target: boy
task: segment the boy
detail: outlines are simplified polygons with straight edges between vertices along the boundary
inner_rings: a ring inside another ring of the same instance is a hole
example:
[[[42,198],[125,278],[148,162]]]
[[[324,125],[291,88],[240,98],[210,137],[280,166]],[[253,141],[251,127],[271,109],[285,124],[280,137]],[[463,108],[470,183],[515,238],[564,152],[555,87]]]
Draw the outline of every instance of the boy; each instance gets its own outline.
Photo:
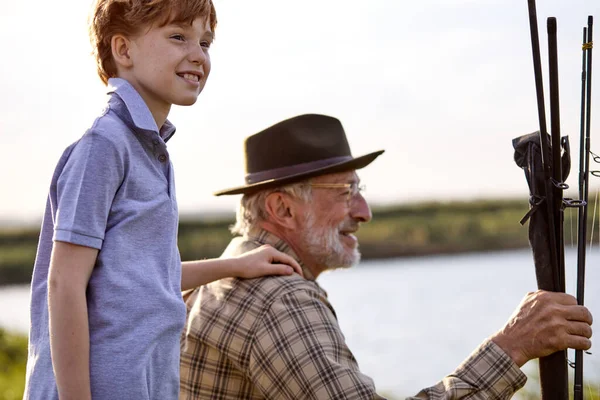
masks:
[[[106,109],[81,139],[64,151],[53,176],[41,233],[31,287],[31,328],[25,399],[177,399],[179,384],[179,340],[186,313],[181,291],[230,275],[245,277],[276,273],[289,274],[293,270],[286,263],[299,270],[299,265],[289,257],[265,247],[245,258],[188,262],[182,265],[177,247],[178,215],[172,168],[166,145],[176,128],[166,119],[172,104],[192,105],[203,88],[210,71],[209,51],[216,24],[216,14],[211,0],[98,0],[91,17],[90,32],[101,79],[108,85],[110,97]],[[257,260],[261,267],[249,269]]]

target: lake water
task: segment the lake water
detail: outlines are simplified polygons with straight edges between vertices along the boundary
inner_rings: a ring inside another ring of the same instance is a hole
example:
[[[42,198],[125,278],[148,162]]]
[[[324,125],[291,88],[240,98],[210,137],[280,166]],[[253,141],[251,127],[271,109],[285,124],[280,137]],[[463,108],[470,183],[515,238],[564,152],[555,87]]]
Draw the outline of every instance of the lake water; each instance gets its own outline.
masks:
[[[373,377],[379,391],[398,396],[415,394],[423,387],[432,385],[455,368],[480,342],[500,328],[527,292],[536,289],[535,276],[530,250],[514,251],[376,261],[365,262],[356,268],[325,273],[318,279],[322,286],[327,290],[348,343],[364,372]],[[29,290],[27,286],[0,287],[0,326],[27,333]],[[600,308],[600,290],[596,287],[600,282],[600,251],[596,248],[588,253],[587,270],[586,304],[595,316]],[[600,359],[592,347],[592,355],[585,357],[584,374],[596,382],[600,380]],[[567,291],[575,294],[576,255],[573,250],[567,250]],[[523,368],[528,375],[535,375],[536,363],[528,363]],[[531,378],[526,387],[535,389],[535,381]]]

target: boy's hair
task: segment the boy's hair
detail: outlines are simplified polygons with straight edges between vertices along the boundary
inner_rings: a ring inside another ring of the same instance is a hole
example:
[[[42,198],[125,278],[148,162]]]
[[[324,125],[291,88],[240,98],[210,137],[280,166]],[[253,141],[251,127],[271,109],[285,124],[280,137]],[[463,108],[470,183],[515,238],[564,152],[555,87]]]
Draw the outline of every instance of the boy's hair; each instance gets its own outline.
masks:
[[[129,36],[139,33],[140,29],[147,27],[154,24],[160,27],[172,23],[192,23],[198,17],[207,17],[210,28],[214,33],[217,21],[216,12],[212,0],[95,0],[89,19],[89,35],[97,65],[97,71],[102,81],[107,84],[109,78],[117,76],[117,70],[112,56],[111,45],[112,37],[116,34],[121,34]]]

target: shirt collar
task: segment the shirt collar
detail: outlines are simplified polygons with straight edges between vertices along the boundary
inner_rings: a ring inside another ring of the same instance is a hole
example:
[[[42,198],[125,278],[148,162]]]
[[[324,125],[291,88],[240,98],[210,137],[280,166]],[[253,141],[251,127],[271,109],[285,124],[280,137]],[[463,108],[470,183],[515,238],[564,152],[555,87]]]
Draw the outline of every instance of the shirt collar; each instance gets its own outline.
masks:
[[[129,118],[135,127],[141,130],[158,134],[165,142],[171,138],[175,132],[175,126],[167,119],[159,131],[155,121],[148,107],[140,95],[132,85],[127,80],[120,78],[110,78],[107,85],[108,93],[111,97],[110,103],[113,99],[112,95],[115,94],[122,100]]]
[[[257,243],[261,245],[267,244],[295,259],[300,265],[303,271],[304,278],[311,281],[316,281],[314,276],[303,263],[292,249],[286,242],[270,232],[263,229],[258,228],[246,234],[245,240]]]

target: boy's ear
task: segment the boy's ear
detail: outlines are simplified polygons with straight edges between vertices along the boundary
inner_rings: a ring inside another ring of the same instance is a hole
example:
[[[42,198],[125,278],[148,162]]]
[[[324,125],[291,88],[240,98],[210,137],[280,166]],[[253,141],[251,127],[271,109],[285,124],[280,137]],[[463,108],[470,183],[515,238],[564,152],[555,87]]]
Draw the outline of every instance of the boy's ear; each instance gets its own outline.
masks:
[[[130,51],[131,41],[126,37],[119,34],[115,34],[111,39],[111,48],[112,56],[117,68],[130,68],[133,64],[132,60],[130,56]]]
[[[265,208],[271,222],[288,229],[296,229],[296,213],[297,215],[296,205],[287,194],[280,192],[275,192],[268,195],[265,200]]]

